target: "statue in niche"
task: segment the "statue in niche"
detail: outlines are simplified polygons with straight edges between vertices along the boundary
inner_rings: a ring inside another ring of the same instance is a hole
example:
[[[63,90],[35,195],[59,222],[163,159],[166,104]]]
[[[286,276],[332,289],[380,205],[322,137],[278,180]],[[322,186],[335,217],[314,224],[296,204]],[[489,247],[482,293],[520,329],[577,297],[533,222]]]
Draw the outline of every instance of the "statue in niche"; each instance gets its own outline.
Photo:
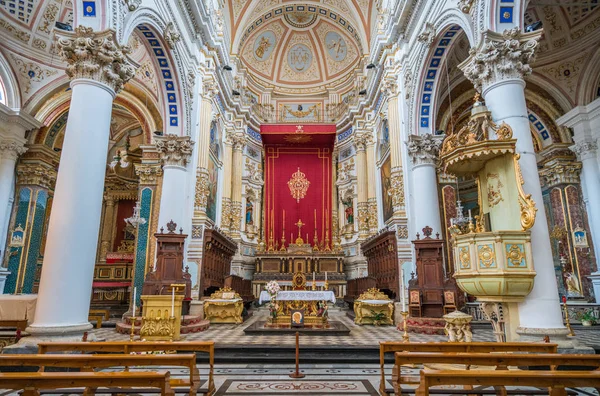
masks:
[[[252,189],[246,189],[246,199],[244,220],[245,226],[245,231],[246,235],[249,239],[253,239],[257,236],[258,232],[257,226],[254,223],[253,215],[254,209],[254,202],[257,198],[256,192]]]
[[[575,275],[571,272],[566,272],[565,275],[565,281],[567,288],[567,293],[569,297],[581,297],[581,291],[579,283],[579,281]]]
[[[248,199],[247,199],[246,203],[245,222],[248,225],[253,225],[253,207],[254,205],[252,201]]]
[[[353,189],[351,188],[345,192],[341,198],[341,202],[344,206],[345,223],[343,229],[343,234],[346,239],[351,239],[354,233],[354,216],[353,193]]]
[[[352,197],[348,197],[346,200],[342,200],[342,204],[343,204],[345,209],[344,211],[346,220],[346,224],[354,224],[354,215],[353,202]]]

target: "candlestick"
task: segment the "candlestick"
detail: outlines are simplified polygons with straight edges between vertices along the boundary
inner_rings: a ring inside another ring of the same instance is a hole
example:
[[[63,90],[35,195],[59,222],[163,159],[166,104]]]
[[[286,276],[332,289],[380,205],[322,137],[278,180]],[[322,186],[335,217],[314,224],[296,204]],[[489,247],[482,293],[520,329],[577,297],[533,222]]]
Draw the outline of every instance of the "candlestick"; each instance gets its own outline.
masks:
[[[409,335],[407,329],[407,318],[409,314],[409,313],[405,311],[401,312],[401,313],[403,320],[403,328],[404,332],[402,336],[402,341],[405,342],[409,342]]]
[[[174,313],[174,309],[175,293],[175,289],[172,285],[172,291],[171,312],[171,316],[175,317]]]
[[[562,298],[563,306],[565,314],[565,318],[566,326],[569,331],[569,336],[575,336],[575,334],[571,327],[570,322],[569,315],[567,307],[567,300],[566,296],[563,296]]]

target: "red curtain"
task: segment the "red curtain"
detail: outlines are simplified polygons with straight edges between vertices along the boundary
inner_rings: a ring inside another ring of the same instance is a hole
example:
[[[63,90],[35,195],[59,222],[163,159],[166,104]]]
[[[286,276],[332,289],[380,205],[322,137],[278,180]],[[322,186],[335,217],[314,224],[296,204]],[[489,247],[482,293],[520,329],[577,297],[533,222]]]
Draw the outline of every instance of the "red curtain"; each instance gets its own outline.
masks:
[[[302,221],[301,235],[305,243],[312,244],[315,234],[320,242],[324,240],[328,231],[329,245],[331,247],[332,165],[332,153],[336,130],[335,125],[268,125],[260,128],[266,152],[265,167],[265,230],[267,247],[271,234],[280,247],[282,237],[285,231],[286,246],[295,242],[299,231],[297,223]]]

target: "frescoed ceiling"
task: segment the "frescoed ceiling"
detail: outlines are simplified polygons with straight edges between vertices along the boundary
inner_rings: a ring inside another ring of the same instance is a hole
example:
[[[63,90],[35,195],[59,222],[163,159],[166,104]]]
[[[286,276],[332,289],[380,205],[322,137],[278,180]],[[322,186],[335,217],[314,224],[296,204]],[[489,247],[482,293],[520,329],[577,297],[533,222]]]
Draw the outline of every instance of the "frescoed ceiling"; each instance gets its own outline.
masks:
[[[326,88],[342,84],[349,79],[364,53],[363,35],[353,20],[322,6],[301,5],[295,4],[276,7],[248,23],[239,39],[239,57],[243,64],[249,71],[249,76],[260,86],[272,88],[275,93],[288,94],[298,94],[307,93],[314,94],[326,92]]]

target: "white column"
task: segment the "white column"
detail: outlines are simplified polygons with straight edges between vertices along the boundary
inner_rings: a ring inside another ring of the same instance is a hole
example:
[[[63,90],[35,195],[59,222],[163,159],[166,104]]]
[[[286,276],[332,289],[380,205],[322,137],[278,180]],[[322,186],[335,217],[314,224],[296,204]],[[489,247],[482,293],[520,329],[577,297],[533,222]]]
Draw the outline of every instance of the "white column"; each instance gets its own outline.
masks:
[[[433,228],[433,235],[439,233],[441,238],[443,234],[439,203],[436,167],[439,151],[444,136],[435,136],[428,134],[423,136],[413,135],[409,136],[407,147],[408,153],[411,158],[412,164],[412,182],[414,205],[414,213],[416,228],[417,232],[422,233],[422,229],[427,226]]]
[[[83,332],[92,328],[88,321],[88,316],[94,268],[98,241],[113,99],[126,81],[133,77],[134,69],[127,62],[112,31],[94,32],[90,28],[78,27],[73,33],[61,31],[57,45],[68,63],[67,73],[71,78],[72,97],[61,157],[48,233],[34,323],[26,329],[34,337],[25,337],[24,343],[34,343],[41,338],[63,336],[78,340]]]
[[[186,235],[191,231],[185,229],[185,220],[186,194],[185,194],[187,182],[187,165],[193,150],[194,141],[193,143],[189,136],[180,136],[169,134],[164,136],[155,138],[157,150],[161,156],[163,164],[163,177],[162,190],[160,200],[160,209],[158,225],[159,230],[162,227],[166,229],[166,224],[172,221],[178,224],[177,229],[178,231],[181,227]]]
[[[513,135],[517,140],[516,149],[520,156],[519,162],[524,182],[523,189],[535,201],[537,209],[535,223],[531,230],[531,237],[534,265],[537,274],[532,292],[526,298],[524,302],[519,304],[519,319],[520,325],[516,332],[525,340],[530,336],[540,339],[545,335],[561,336],[565,334],[555,274],[547,219],[543,204],[542,194],[533,142],[530,129],[524,92],[525,83],[523,77],[531,72],[529,65],[541,33],[535,32],[522,34],[516,27],[501,34],[489,31],[485,32],[476,52],[460,66],[468,77],[482,93],[487,105],[496,123],[506,122],[513,129]]]
[[[600,169],[598,161],[598,139],[600,136],[600,99],[598,99],[585,106],[579,106],[573,109],[563,116],[556,120],[559,125],[565,126],[573,129],[574,135],[573,139],[575,143],[571,148],[577,155],[582,164],[581,181],[582,187],[585,192],[586,204],[594,248],[596,258],[600,258],[600,206],[597,201],[600,196]],[[596,295],[597,301],[600,297]]]

